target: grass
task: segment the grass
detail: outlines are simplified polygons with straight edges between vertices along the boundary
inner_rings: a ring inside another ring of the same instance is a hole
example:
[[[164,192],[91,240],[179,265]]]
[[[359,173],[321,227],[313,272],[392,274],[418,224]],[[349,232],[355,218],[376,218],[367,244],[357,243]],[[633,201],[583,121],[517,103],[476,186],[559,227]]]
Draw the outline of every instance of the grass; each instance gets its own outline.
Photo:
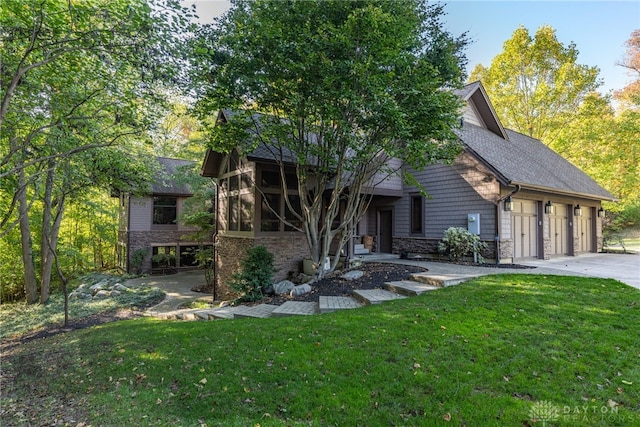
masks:
[[[149,319],[115,322],[22,345],[3,361],[4,386],[1,404],[3,425],[74,425],[82,423],[98,426],[253,426],[334,425],[365,426],[414,425],[623,426],[640,424],[640,292],[615,280],[553,276],[493,275],[419,296],[375,306],[315,316],[202,322],[165,321]]]
[[[0,340],[18,335],[52,324],[62,325],[64,321],[64,297],[59,293],[54,293],[46,304],[39,304],[29,305],[25,302],[21,302],[0,304]],[[149,301],[161,300],[164,295],[159,289],[147,286],[139,286],[130,288],[117,297],[91,300],[69,298],[69,319],[76,319],[86,317],[91,315],[121,308],[133,308],[146,305]],[[100,282],[112,284],[124,282],[122,277],[98,273],[92,273],[73,281],[69,285],[69,293],[82,284],[89,286]]]

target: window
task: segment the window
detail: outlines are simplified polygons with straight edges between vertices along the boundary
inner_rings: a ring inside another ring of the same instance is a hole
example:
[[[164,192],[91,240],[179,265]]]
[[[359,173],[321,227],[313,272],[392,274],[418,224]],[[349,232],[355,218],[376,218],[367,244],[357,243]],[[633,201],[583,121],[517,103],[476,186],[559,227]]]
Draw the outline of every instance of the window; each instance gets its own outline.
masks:
[[[152,268],[159,268],[176,267],[176,246],[158,246],[152,248]]]
[[[153,208],[153,224],[168,225],[174,224],[177,217],[177,197],[154,197]]]
[[[280,231],[280,221],[275,212],[280,212],[280,194],[264,194],[262,198],[261,211],[261,231]]]
[[[180,249],[180,256],[179,254],[180,262],[180,267],[185,267],[198,266],[197,255],[199,247],[194,245],[192,246],[182,246],[178,249]]]
[[[301,210],[300,203],[300,199],[298,195],[289,195],[289,201],[294,211],[293,213],[285,201],[285,218],[291,225],[285,223],[285,231],[298,231],[295,227],[300,229],[303,223],[295,216],[294,212],[300,214]]]
[[[422,234],[423,232],[424,221],[423,220],[424,204],[423,197],[419,195],[412,195],[410,201],[410,214],[411,234]]]

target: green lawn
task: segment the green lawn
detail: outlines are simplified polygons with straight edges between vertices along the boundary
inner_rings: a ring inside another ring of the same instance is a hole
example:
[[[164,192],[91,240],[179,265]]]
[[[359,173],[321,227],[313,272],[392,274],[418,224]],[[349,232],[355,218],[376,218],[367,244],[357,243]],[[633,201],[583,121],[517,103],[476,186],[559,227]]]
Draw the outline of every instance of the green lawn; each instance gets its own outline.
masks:
[[[62,425],[125,426],[266,426],[277,425],[400,426],[423,425],[587,426],[640,425],[640,291],[612,280],[553,276],[503,275],[486,277],[416,297],[365,308],[308,317],[202,322],[164,321],[150,319],[116,322],[20,346],[3,359],[2,425]]]

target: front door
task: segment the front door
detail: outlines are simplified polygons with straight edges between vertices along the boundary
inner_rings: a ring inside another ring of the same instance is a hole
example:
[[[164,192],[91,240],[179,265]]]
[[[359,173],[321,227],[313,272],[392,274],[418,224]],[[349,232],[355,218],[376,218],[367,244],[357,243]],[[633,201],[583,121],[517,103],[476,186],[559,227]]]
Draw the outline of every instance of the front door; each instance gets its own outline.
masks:
[[[393,219],[392,210],[389,209],[385,210],[378,210],[378,252],[385,253],[392,253],[392,235]]]

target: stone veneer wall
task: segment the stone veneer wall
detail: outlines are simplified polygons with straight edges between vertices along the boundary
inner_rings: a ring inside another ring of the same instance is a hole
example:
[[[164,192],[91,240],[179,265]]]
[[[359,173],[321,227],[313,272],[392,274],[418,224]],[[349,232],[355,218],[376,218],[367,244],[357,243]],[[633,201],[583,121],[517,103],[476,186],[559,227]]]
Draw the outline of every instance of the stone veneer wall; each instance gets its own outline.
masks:
[[[272,280],[276,282],[287,279],[289,272],[301,272],[301,263],[308,253],[308,247],[304,236],[297,234],[283,236],[265,237],[261,236],[257,237],[250,236],[248,237],[219,235],[216,245],[217,291],[218,300],[231,299],[237,295],[230,288],[229,284],[234,273],[238,272],[240,268],[240,262],[244,256],[247,249],[257,245],[263,245],[274,257],[274,267],[276,271]]]
[[[406,253],[418,254],[436,257],[440,255],[438,249],[439,239],[434,239],[418,237],[394,237],[392,251],[397,254]],[[482,255],[485,259],[487,261],[491,259],[495,260],[496,249],[495,248],[495,241],[485,241],[487,244],[487,249],[482,252]],[[501,241],[501,253],[505,253],[505,248],[503,245],[508,242]],[[512,251],[509,246],[507,249],[510,254]]]

